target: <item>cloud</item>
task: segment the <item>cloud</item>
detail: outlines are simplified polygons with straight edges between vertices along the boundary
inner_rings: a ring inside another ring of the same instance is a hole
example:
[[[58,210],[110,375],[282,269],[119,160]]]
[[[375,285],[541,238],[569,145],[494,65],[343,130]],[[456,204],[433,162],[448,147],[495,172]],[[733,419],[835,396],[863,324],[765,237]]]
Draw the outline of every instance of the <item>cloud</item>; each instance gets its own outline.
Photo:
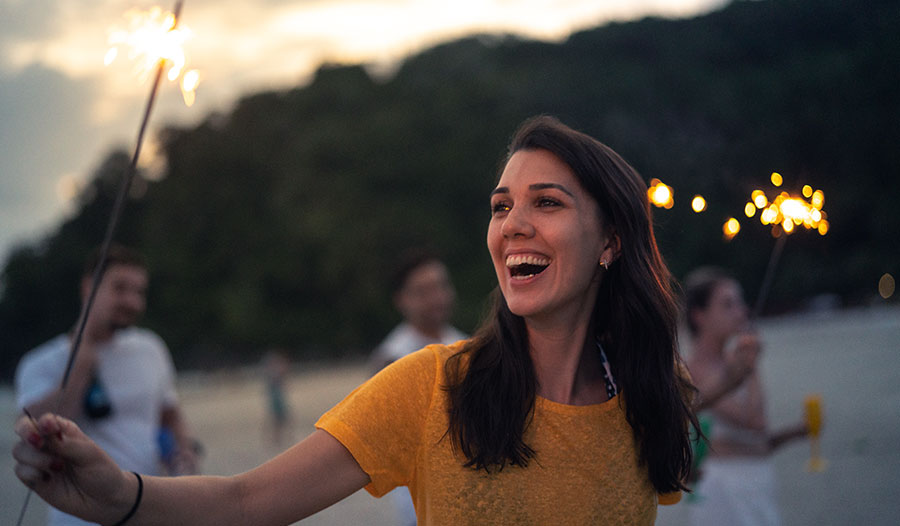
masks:
[[[60,213],[60,204],[56,196],[56,182],[65,174],[76,173],[84,169],[90,159],[86,158],[95,132],[90,123],[88,112],[95,93],[95,83],[89,80],[76,80],[54,70],[38,65],[32,65],[15,74],[0,74],[0,156],[1,162],[0,178],[0,246],[43,227]]]

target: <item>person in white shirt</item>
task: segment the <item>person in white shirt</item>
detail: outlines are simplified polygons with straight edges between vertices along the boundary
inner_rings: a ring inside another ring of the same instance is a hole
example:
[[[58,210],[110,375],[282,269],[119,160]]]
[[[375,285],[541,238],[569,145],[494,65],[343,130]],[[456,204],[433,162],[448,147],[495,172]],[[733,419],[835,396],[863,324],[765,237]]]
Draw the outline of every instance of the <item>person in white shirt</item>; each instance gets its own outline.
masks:
[[[464,333],[449,324],[456,295],[446,266],[436,255],[422,249],[413,249],[402,253],[398,260],[391,283],[394,305],[403,317],[403,321],[393,329],[371,355],[370,363],[375,373],[397,360],[432,343],[450,344],[467,337]],[[399,487],[388,495],[394,504],[398,518],[398,525],[416,525],[416,516],[408,487]]]
[[[145,311],[148,274],[141,257],[130,249],[115,245],[110,248],[107,261],[66,386],[61,388],[72,345],[73,334],[62,334],[26,353],[17,366],[15,384],[18,407],[37,417],[45,413],[53,412],[71,419],[111,457],[124,468],[145,474],[161,474],[161,466],[170,474],[197,473],[197,456],[178,404],[174,383],[175,372],[169,352],[161,338],[151,331],[133,326]],[[162,428],[174,436],[176,449],[168,465],[162,466],[158,437]],[[49,526],[64,526],[89,524],[52,508],[47,521]],[[87,263],[81,284],[81,300],[85,302],[90,291],[93,270],[100,257],[96,252]]]

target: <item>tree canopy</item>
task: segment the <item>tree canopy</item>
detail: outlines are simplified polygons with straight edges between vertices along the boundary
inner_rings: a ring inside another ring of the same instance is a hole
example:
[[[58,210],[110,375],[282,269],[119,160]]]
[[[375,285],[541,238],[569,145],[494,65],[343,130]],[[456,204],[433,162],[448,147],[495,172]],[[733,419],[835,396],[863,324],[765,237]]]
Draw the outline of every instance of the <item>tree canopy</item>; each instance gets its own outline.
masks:
[[[118,239],[143,251],[150,265],[151,285],[146,324],[163,335],[182,367],[256,359],[264,347],[279,345],[306,357],[344,356],[369,350],[399,318],[390,305],[387,278],[394,254],[408,246],[425,245],[438,249],[447,261],[459,293],[456,324],[473,331],[495,280],[484,242],[489,199],[509,136],[524,117],[548,113],[606,143],[623,155],[646,179],[658,178],[675,188],[675,208],[653,210],[660,247],[676,277],[704,263],[730,267],[739,277],[753,301],[775,240],[757,220],[743,217],[743,208],[753,188],[771,189],[769,173],[784,174],[786,190],[796,194],[804,183],[824,191],[831,229],[826,236],[800,231],[789,239],[767,306],[770,313],[801,307],[811,298],[826,293],[839,296],[846,305],[868,300],[883,272],[897,273],[900,250],[891,238],[900,226],[893,199],[900,194],[900,90],[896,89],[900,62],[900,4],[894,1],[768,0],[738,1],[710,14],[683,20],[652,18],[584,30],[557,44],[504,35],[478,35],[443,44],[409,57],[389,78],[373,77],[364,65],[323,65],[308,85],[247,95],[228,114],[213,114],[196,127],[164,129],[161,135],[167,167],[161,181],[144,181],[128,204]],[[84,257],[101,239],[127,153],[114,152],[100,164],[75,213],[48,236],[15,249],[3,270],[0,315],[3,377],[9,378],[18,357],[29,348],[71,326],[78,311],[77,285]],[[742,219],[743,229],[733,241],[725,243],[720,226],[729,215]],[[693,194],[705,195],[709,208],[697,215],[689,207]]]

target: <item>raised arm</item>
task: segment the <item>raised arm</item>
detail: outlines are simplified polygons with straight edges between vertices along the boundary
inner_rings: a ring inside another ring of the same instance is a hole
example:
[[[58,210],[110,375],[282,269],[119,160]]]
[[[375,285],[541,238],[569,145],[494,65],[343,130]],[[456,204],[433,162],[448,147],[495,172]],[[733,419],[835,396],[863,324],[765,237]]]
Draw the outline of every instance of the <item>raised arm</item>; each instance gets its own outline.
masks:
[[[141,502],[129,525],[181,524],[211,525],[244,524],[290,524],[331,505],[365,486],[370,480],[347,450],[335,439],[324,431],[318,430],[284,453],[251,471],[232,477],[199,476],[170,478],[144,477]],[[38,422],[39,429],[27,418],[20,419],[15,426],[21,440],[14,448],[16,475],[47,502],[61,510],[101,524],[114,524],[124,517],[133,506],[138,493],[138,479],[130,473],[124,472],[71,421],[52,415],[45,415]]]

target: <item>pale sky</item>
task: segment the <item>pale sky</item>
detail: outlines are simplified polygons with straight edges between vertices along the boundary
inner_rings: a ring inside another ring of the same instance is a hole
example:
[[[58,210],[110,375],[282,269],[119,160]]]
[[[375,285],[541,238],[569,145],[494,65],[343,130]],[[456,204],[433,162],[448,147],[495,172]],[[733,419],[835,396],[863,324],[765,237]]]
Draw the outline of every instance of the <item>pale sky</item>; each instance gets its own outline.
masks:
[[[151,122],[150,134],[165,124],[192,125],[214,111],[227,112],[238,97],[263,89],[285,89],[306,81],[322,61],[390,66],[409,54],[435,44],[476,32],[507,32],[557,42],[576,30],[597,26],[611,20],[629,20],[649,15],[687,17],[721,7],[725,0],[445,0],[185,0],[181,21],[194,35],[185,46],[189,67],[200,69],[202,78],[195,105],[186,108],[175,84],[163,84]],[[124,58],[104,67],[110,29],[123,23],[123,14],[130,9],[173,8],[175,2],[159,3],[142,0],[0,0],[0,266],[15,242],[32,241],[51,231],[71,209],[72,189],[86,181],[112,148],[133,149],[140,120],[151,82],[139,82]],[[141,161],[149,161],[153,151],[146,149]]]

